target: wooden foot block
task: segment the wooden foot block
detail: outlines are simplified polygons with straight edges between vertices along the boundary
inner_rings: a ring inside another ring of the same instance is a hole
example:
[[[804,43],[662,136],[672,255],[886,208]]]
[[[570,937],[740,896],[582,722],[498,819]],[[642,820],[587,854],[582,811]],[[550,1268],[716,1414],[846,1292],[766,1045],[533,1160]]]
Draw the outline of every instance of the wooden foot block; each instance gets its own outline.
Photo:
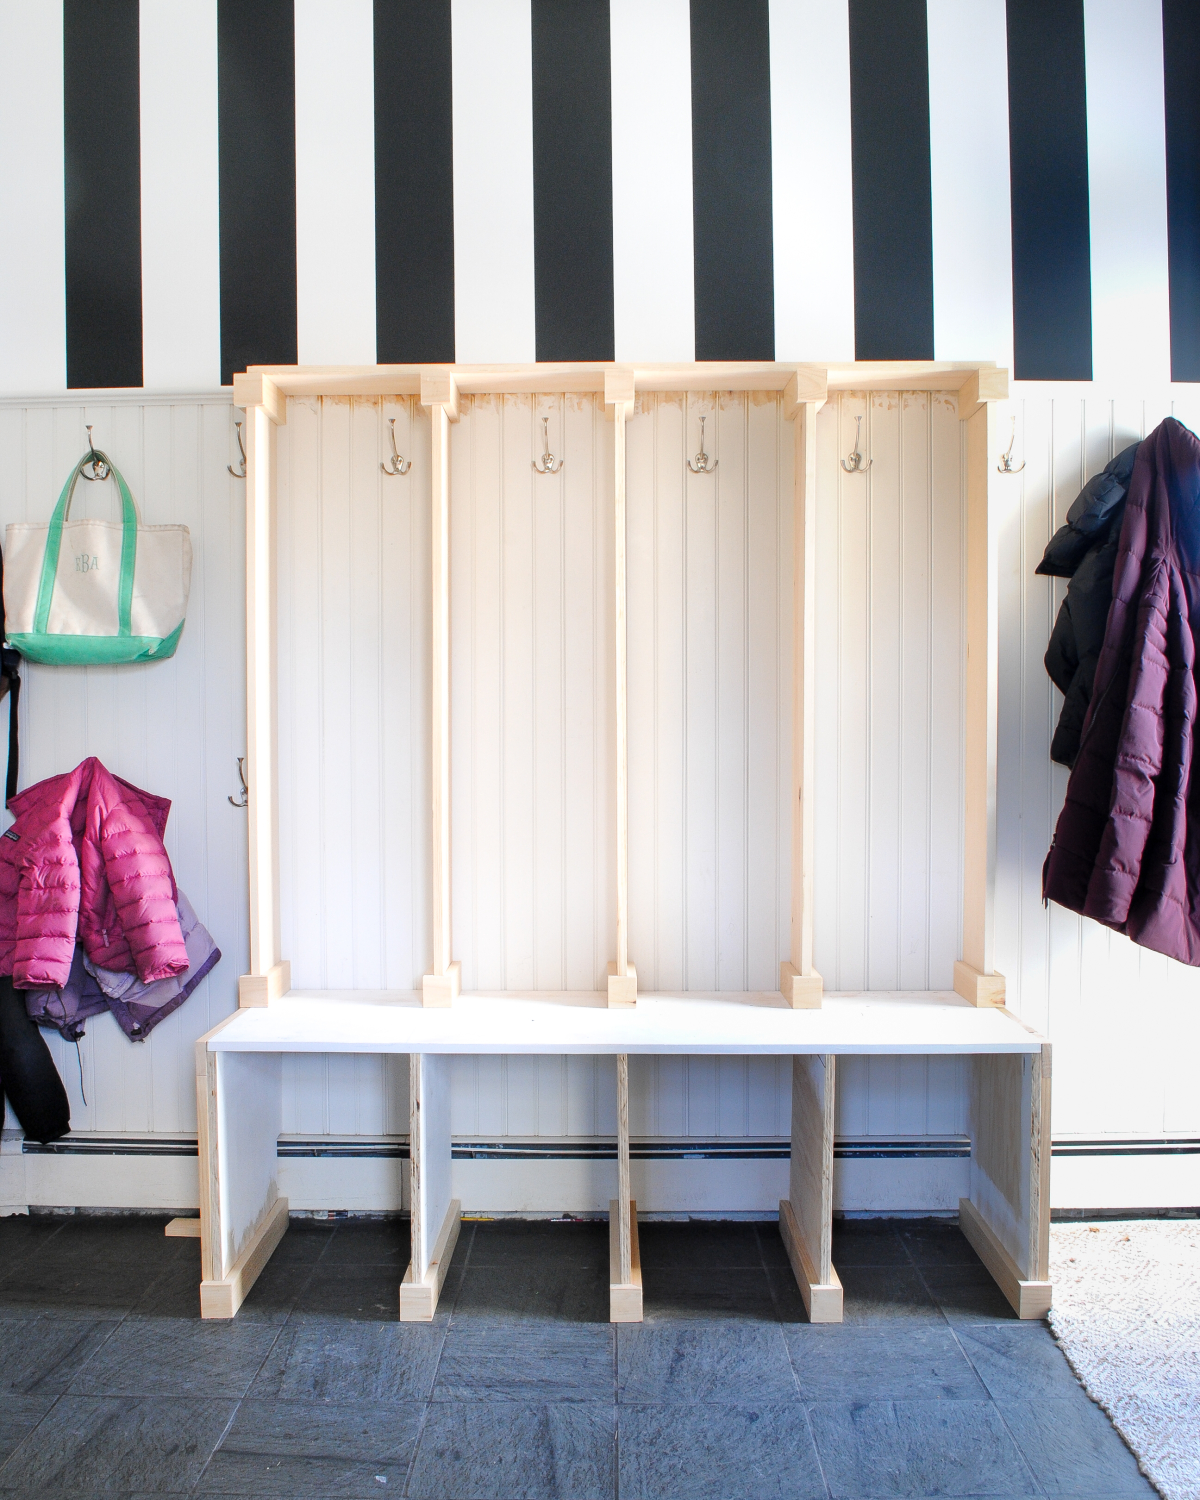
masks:
[[[635,1006],[637,1002],[637,979],[635,966],[631,963],[627,963],[627,974],[624,978],[617,975],[615,962],[610,962],[607,967],[608,977],[608,1008],[627,1006]]]
[[[453,1255],[461,1225],[461,1200],[452,1200],[435,1244],[429,1266],[421,1282],[413,1282],[411,1262],[405,1273],[399,1292],[399,1315],[402,1322],[428,1322],[432,1320]]]
[[[291,978],[290,961],[284,960],[274,965],[265,975],[241,975],[238,980],[238,1002],[240,1008],[264,1007],[288,993],[291,988]]]
[[[165,1227],[165,1236],[170,1237],[189,1237],[199,1238],[201,1234],[201,1221],[198,1217],[177,1217],[170,1220]]]
[[[808,975],[804,975],[789,961],[782,961],[780,967],[780,990],[788,1004],[793,1008],[821,1008],[823,993],[823,978],[814,970]]]
[[[610,1265],[610,1322],[643,1322],[643,1296],[637,1221],[635,1200],[630,1202],[631,1280],[627,1283],[620,1282],[619,1205],[617,1200],[610,1200],[609,1221]]]
[[[996,973],[985,975],[963,961],[956,961],[954,965],[954,991],[977,1007],[991,1006],[1003,1007],[1005,1003],[1005,980],[1003,975]]]
[[[780,1200],[779,1217],[780,1232],[811,1323],[841,1323],[843,1319],[843,1289],[835,1270],[830,1269],[830,1280],[825,1283],[819,1282],[810,1260],[790,1200]]]
[[[1052,1305],[1052,1286],[1050,1282],[1023,1280],[1017,1266],[974,1204],[969,1199],[960,1199],[959,1208],[960,1227],[1020,1319],[1040,1319],[1045,1317]]]
[[[230,1319],[236,1314],[288,1227],[288,1199],[278,1197],[227,1276],[220,1280],[202,1280],[200,1286],[201,1319]]]
[[[457,961],[450,965],[446,975],[424,974],[422,981],[422,998],[424,1007],[450,1007],[461,992],[461,963]]]

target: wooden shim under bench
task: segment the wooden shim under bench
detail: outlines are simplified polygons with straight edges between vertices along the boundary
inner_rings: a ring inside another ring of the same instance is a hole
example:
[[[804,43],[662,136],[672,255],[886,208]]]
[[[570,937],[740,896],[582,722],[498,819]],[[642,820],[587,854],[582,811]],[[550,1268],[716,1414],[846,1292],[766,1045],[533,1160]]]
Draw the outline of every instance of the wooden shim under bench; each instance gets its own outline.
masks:
[[[843,1319],[843,1289],[835,1269],[830,1268],[830,1280],[826,1283],[819,1282],[805,1249],[803,1239],[789,1200],[782,1199],[779,1208],[779,1223],[781,1235],[811,1323],[840,1323]]]
[[[620,1266],[620,1203],[610,1199],[609,1214],[610,1287],[610,1322],[643,1322],[643,1293],[636,1211],[636,1201],[629,1201],[629,1222],[631,1261],[629,1282],[622,1282]]]
[[[200,1287],[201,1319],[231,1319],[236,1314],[288,1227],[288,1199],[277,1198],[226,1276],[219,1280],[202,1280]]]
[[[1031,1281],[1023,1279],[1017,1266],[972,1202],[967,1199],[959,1199],[959,1221],[962,1232],[981,1259],[1020,1319],[1040,1319],[1046,1317],[1052,1302],[1052,1284],[1048,1281]]]
[[[438,1235],[426,1273],[420,1282],[414,1282],[411,1261],[400,1286],[399,1309],[400,1321],[411,1322],[432,1320],[456,1246],[461,1224],[461,1201],[454,1198],[450,1204]]]

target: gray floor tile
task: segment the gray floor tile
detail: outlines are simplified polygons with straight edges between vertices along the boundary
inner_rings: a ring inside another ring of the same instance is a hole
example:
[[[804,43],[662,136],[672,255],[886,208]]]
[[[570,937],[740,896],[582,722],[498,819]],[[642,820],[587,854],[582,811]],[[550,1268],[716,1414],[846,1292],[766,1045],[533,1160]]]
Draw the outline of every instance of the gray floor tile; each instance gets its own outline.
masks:
[[[890,1324],[915,1321],[942,1324],[943,1320],[933,1299],[926,1290],[919,1273],[908,1267],[848,1266],[838,1272],[843,1286],[844,1323],[851,1326]]]
[[[338,1227],[338,1223],[331,1221],[318,1221],[293,1217],[289,1221],[288,1229],[271,1257],[271,1264],[284,1265],[304,1264],[312,1265],[321,1259],[331,1242]],[[407,1226],[399,1230],[403,1238]]]
[[[0,1395],[0,1466],[4,1463],[16,1448],[33,1430],[51,1408],[57,1398],[56,1394],[45,1391],[38,1391],[32,1394],[21,1394],[9,1390]]]
[[[74,1319],[111,1319],[124,1317],[158,1279],[166,1267],[155,1269],[140,1265],[128,1266],[98,1257],[94,1264],[85,1264],[79,1256],[58,1264],[35,1257],[0,1282],[0,1318],[59,1317]]]
[[[687,1223],[639,1223],[639,1243],[641,1262],[644,1270],[663,1267],[675,1269],[720,1269],[761,1268],[764,1263],[756,1227],[753,1223],[699,1221]]]
[[[811,1401],[944,1400],[987,1400],[988,1393],[948,1327],[908,1324],[889,1328],[789,1327],[784,1334],[802,1398]]]
[[[833,1227],[832,1258],[835,1268],[854,1266],[910,1266],[911,1259],[898,1237],[892,1221],[866,1220],[835,1220]]]
[[[971,1266],[980,1267],[982,1263],[956,1223],[945,1220],[930,1219],[899,1222],[896,1227],[899,1240],[916,1264],[923,1266]]]
[[[432,1399],[436,1401],[574,1401],[611,1402],[614,1397],[614,1331],[612,1326],[540,1323],[532,1326],[483,1324],[468,1321],[452,1324],[442,1347]]]
[[[42,1252],[50,1239],[61,1231],[66,1221],[62,1218],[42,1215],[11,1214],[0,1217],[0,1275],[20,1264],[32,1255]]]
[[[278,1327],[238,1320],[129,1319],[123,1322],[73,1381],[71,1391],[78,1395],[200,1396],[237,1399],[245,1394],[278,1335]]]
[[[993,1397],[999,1400],[1030,1400],[1074,1397],[1085,1393],[1061,1349],[1044,1323],[1019,1321],[1000,1325],[968,1325],[957,1328],[957,1338],[963,1350]]]
[[[23,1319],[0,1322],[0,1403],[10,1394],[38,1395],[49,1394],[51,1398],[63,1392],[81,1369],[120,1325],[113,1321],[44,1318],[37,1320]]]
[[[956,1401],[902,1402],[876,1401],[810,1405],[809,1413],[826,1480],[833,1500],[881,1500],[885,1497],[950,1496],[1018,1496],[1038,1493],[1029,1470],[993,1403]]]
[[[622,1500],[776,1500],[824,1497],[826,1492],[803,1407],[796,1404],[722,1405],[648,1405],[619,1407],[620,1493]]]
[[[413,1500],[612,1500],[614,1482],[615,1416],[611,1404],[444,1403],[430,1405],[408,1489]]]
[[[286,1320],[313,1273],[313,1266],[301,1264],[278,1264],[273,1257],[258,1278],[237,1314],[238,1322],[281,1322]],[[200,1267],[198,1256],[193,1261],[190,1257],[175,1263],[149,1287],[132,1308],[130,1315],[136,1318],[200,1319]]]
[[[708,1321],[617,1326],[618,1401],[623,1404],[733,1401],[776,1403],[798,1399],[782,1330],[779,1325]]]
[[[498,1220],[476,1223],[470,1254],[471,1268],[502,1266],[538,1259],[591,1267],[606,1267],[608,1260],[608,1225],[602,1222],[556,1223],[549,1221]]]
[[[430,1394],[446,1324],[379,1323],[331,1320],[292,1323],[280,1333],[248,1393],[253,1398],[342,1404],[361,1401],[408,1401],[425,1399]]]
[[[1043,1489],[1052,1496],[1091,1494],[1101,1491],[1114,1495],[1155,1495],[1154,1489],[1139,1472],[1136,1461],[1102,1409],[1084,1398],[996,1402],[998,1407]]]
[[[247,1400],[238,1409],[236,1419],[209,1464],[197,1493],[206,1496],[235,1495],[300,1497],[401,1495],[425,1409],[421,1403],[361,1403],[343,1406]]]
[[[776,1316],[782,1323],[809,1323],[807,1310],[793,1271],[789,1265],[786,1269],[772,1267],[767,1271],[768,1285],[772,1296]]]
[[[233,1401],[168,1398],[98,1398],[70,1395],[60,1397],[38,1426],[16,1449],[0,1473],[0,1491],[27,1497],[44,1490],[67,1495],[85,1495],[91,1492],[186,1493],[195,1483],[236,1408]]]
[[[1016,1313],[986,1269],[981,1266],[922,1267],[920,1274],[931,1295],[946,1318],[953,1324],[980,1324],[1019,1323]]]
[[[475,1266],[473,1252],[471,1261],[463,1273],[453,1306],[453,1322],[467,1319],[495,1322],[510,1322],[516,1320],[545,1320],[608,1324],[608,1271],[596,1267],[556,1262],[548,1264],[543,1260],[516,1260],[504,1266]]]
[[[764,1264],[770,1269],[777,1268],[787,1268],[790,1263],[779,1230],[777,1221],[757,1221],[755,1227]]]
[[[774,1323],[778,1321],[769,1273],[761,1268],[730,1269],[720,1268],[708,1269],[659,1267],[643,1269],[644,1311],[647,1320],[700,1317],[741,1318]]]
[[[152,1215],[108,1216],[75,1215],[68,1219],[63,1228],[39,1253],[39,1260],[61,1267],[72,1261],[86,1264],[101,1263],[128,1267],[137,1266],[144,1272],[147,1264],[163,1268],[178,1256],[185,1245],[191,1247],[195,1243],[165,1236],[166,1224],[172,1216],[165,1213]]]
[[[326,1268],[322,1262],[314,1271],[298,1294],[290,1316],[292,1320],[339,1318],[356,1321],[377,1322],[396,1322],[399,1317],[399,1288],[404,1268],[377,1266],[355,1271],[344,1268]]]
[[[354,1268],[359,1266],[384,1265],[397,1269],[401,1275],[409,1261],[411,1253],[411,1228],[408,1220],[395,1219],[373,1222],[340,1224],[336,1229],[321,1258],[322,1267]]]

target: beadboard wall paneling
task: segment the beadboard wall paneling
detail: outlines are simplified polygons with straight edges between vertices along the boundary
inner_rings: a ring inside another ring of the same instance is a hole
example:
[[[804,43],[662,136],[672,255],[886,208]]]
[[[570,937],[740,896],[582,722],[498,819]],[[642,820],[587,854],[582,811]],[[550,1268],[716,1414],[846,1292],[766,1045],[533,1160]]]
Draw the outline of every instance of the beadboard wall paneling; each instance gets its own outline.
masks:
[[[175,656],[167,661],[116,667],[56,668],[24,663],[20,706],[21,784],[23,788],[95,754],[116,774],[173,800],[165,840],[178,881],[222,950],[223,959],[182,1006],[142,1043],[130,1043],[109,1015],[90,1019],[78,1051],[51,1032],[44,1032],[69,1095],[73,1130],[176,1134],[196,1131],[193,1041],[236,1007],[236,978],[248,965],[245,815],[226,801],[238,788],[236,757],[245,753],[244,636],[244,485],[226,472],[237,451],[229,402],[217,399],[147,405],[74,403],[0,406],[0,521],[48,520],[65,477],[87,447],[86,423],[126,478],[148,524],[185,523],[191,531],[193,562],[188,618]],[[106,518],[117,513],[114,484],[78,482],[71,514]]]
[[[290,401],[287,424],[279,429],[280,787],[281,904],[283,945],[296,987],[413,988],[430,964],[430,772],[429,759],[430,425],[415,402],[311,398]],[[407,1072],[403,1059],[333,1055],[285,1058],[284,1132],[380,1135],[408,1131]],[[380,471],[393,418],[398,450],[413,466],[400,478]]]
[[[1006,408],[1016,420],[1015,456],[1026,468],[1002,486],[1009,493],[1000,531],[1000,634],[996,963],[1007,979],[1008,1005],[1055,1043],[1054,1135],[1158,1134],[1200,1131],[1200,1091],[1196,1090],[1194,1061],[1200,1046],[1200,974],[1041,899],[1041,870],[1066,789],[1068,773],[1050,762],[1047,749],[1063,702],[1045,673],[1042,657],[1066,584],[1033,574],[1046,542],[1086,480],[1124,447],[1146,435],[1169,413],[1200,431],[1200,398],[1160,401],[1025,398]],[[1132,1021],[1149,1065],[1131,1068],[1127,1032]]]

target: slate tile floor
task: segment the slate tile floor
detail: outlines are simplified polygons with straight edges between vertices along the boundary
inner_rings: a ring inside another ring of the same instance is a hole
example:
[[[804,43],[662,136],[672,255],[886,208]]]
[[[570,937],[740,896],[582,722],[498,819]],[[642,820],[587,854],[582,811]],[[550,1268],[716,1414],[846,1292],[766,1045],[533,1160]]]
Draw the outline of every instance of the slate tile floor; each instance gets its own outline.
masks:
[[[769,1497],[1074,1496],[1097,1500],[1154,1493],[1104,1414],[1083,1393],[1044,1324],[1017,1323],[956,1227],[936,1220],[840,1223],[834,1253],[847,1292],[844,1326],[809,1326],[774,1224],[642,1224],[646,1323],[615,1328],[607,1323],[607,1228],[601,1224],[465,1223],[435,1323],[402,1326],[395,1319],[405,1225],[295,1222],[234,1323],[198,1320],[198,1242],[164,1238],[162,1219],[0,1219],[0,1496],[406,1496],[428,1500],[582,1500],[595,1497],[765,1500]]]

